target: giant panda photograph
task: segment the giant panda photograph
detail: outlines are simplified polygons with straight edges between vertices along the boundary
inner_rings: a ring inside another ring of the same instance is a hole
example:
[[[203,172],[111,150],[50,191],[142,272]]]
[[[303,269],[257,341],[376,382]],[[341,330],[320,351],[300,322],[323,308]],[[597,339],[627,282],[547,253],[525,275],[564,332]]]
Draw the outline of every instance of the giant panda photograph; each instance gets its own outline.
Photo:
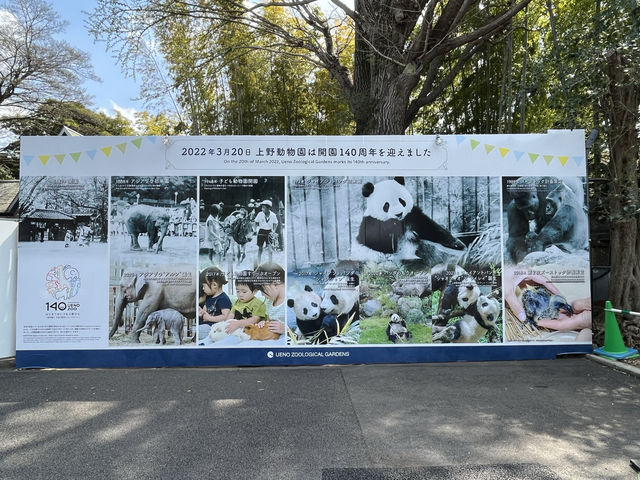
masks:
[[[294,277],[300,272],[315,268],[340,268],[346,263],[356,264],[360,274],[359,293],[360,316],[358,344],[392,343],[432,343],[432,317],[438,314],[444,289],[460,275],[456,268],[460,269],[488,295],[500,285],[501,247],[501,228],[500,179],[495,177],[326,177],[311,176],[288,178],[288,270]],[[493,329],[493,324],[483,332],[494,341],[501,338],[501,325]],[[305,282],[299,282],[297,290],[302,298],[311,299],[311,292],[304,293]],[[474,335],[467,340],[453,340],[475,342],[484,336]],[[495,311],[491,316],[497,324],[501,312]],[[446,322],[460,320],[461,316],[450,316]],[[491,301],[492,310],[496,310],[496,303]]]
[[[303,269],[288,273],[287,324],[290,344],[301,345],[352,345],[358,343],[360,331],[359,324],[360,313],[359,296],[359,274],[353,270],[341,270],[332,268],[327,270],[317,269]],[[342,268],[348,268],[348,264],[343,264]]]

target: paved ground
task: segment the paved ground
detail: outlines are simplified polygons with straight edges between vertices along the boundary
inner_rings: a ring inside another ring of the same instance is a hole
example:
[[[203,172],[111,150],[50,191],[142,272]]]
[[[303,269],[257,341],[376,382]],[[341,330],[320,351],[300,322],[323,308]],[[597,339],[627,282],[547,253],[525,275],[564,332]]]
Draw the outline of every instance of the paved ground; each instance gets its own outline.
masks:
[[[358,366],[97,370],[44,370],[16,371],[9,361],[0,361],[0,479],[150,479],[386,479],[549,479],[636,479],[628,460],[640,457],[640,378],[581,357],[546,361]]]

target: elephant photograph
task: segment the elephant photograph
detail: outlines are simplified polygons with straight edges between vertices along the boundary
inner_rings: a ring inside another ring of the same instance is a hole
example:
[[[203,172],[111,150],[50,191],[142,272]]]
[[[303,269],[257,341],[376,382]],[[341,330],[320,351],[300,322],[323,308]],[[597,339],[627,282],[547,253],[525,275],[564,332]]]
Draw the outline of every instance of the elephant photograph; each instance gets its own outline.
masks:
[[[170,176],[138,177],[116,176],[111,178],[111,204],[109,233],[111,254],[117,263],[133,263],[141,261],[148,263],[166,263],[176,261],[195,262],[197,254],[197,238],[193,232],[197,227],[197,212],[194,212],[195,198],[197,198],[197,182],[195,177],[185,176]],[[134,258],[136,261],[127,262],[127,258]]]
[[[115,346],[130,344],[169,345],[192,344],[190,337],[194,335],[196,310],[196,266],[191,264],[166,264],[141,267],[130,267],[116,270],[112,269],[112,285],[110,289],[109,344]],[[165,338],[165,334],[170,334],[172,339]]]

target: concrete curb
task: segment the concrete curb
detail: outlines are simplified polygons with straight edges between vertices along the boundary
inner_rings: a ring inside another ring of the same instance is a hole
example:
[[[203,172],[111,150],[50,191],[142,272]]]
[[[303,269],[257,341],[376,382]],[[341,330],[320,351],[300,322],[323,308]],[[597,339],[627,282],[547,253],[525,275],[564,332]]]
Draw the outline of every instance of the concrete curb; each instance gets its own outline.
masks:
[[[587,354],[586,357],[591,360],[595,362],[626,373],[636,376],[640,377],[640,368],[620,362],[616,360],[610,359],[594,354]]]

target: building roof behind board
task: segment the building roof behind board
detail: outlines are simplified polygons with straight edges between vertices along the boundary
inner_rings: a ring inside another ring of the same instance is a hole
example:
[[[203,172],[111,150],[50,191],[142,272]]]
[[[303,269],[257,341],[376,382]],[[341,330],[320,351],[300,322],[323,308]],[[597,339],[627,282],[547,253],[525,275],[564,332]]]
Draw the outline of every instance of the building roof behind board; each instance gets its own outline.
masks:
[[[0,216],[13,216],[17,215],[19,190],[19,180],[0,180]]]
[[[40,209],[36,209],[30,213],[26,217],[27,219],[42,220],[75,220],[75,218],[62,212],[56,210]]]
[[[82,134],[66,126],[63,126],[58,136],[83,136]]]

